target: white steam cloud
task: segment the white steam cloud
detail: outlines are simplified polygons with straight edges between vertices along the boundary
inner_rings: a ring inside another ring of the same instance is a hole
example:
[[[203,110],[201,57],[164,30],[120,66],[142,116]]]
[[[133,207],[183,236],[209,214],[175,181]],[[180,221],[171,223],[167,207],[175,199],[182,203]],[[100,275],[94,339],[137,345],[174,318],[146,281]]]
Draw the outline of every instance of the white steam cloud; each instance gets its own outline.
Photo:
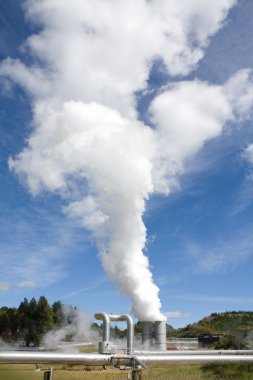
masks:
[[[110,279],[116,282],[121,292],[128,295],[133,303],[132,310],[139,320],[162,320],[166,317],[160,311],[159,289],[154,283],[147,258],[143,253],[146,240],[146,230],[142,218],[149,195],[155,192],[169,193],[177,184],[177,175],[183,172],[185,160],[197,153],[207,141],[220,135],[226,123],[247,117],[252,106],[251,73],[247,70],[238,71],[225,85],[215,86],[198,81],[182,81],[163,88],[150,105],[149,112],[153,127],[145,125],[137,119],[135,92],[145,89],[153,62],[157,59],[162,60],[165,70],[171,75],[187,75],[202,57],[210,37],[222,26],[229,10],[236,2],[231,0],[222,0],[218,2],[193,0],[182,3],[175,0],[132,0],[108,1],[28,0],[25,7],[28,18],[42,27],[40,32],[29,37],[23,47],[24,52],[30,54],[32,64],[27,65],[19,60],[7,59],[0,64],[0,75],[22,86],[31,96],[33,108],[33,131],[24,150],[14,158],[10,159],[10,167],[20,174],[25,174],[29,188],[34,195],[42,190],[55,191],[70,202],[63,210],[68,216],[79,218],[84,227],[92,232],[96,238],[103,265]]]
[[[43,338],[43,343],[46,348],[61,348],[67,351],[73,350],[78,352],[78,348],[67,344],[66,341],[67,340],[71,339],[72,342],[84,342],[97,341],[98,334],[91,330],[91,320],[90,316],[82,311],[72,308],[67,305],[63,305],[63,313],[65,320],[65,325],[60,328],[53,330],[49,331]],[[66,345],[62,344],[65,340]]]

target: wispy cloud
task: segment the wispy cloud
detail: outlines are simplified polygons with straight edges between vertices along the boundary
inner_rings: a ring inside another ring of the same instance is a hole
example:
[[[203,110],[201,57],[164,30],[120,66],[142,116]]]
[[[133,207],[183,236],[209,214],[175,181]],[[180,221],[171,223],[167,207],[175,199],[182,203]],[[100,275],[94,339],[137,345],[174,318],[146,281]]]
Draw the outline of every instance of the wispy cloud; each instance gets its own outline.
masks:
[[[216,244],[212,242],[212,247],[209,243],[201,245],[194,242],[187,245],[186,250],[192,262],[192,271],[196,274],[209,274],[223,272],[232,267],[232,268],[236,267],[249,259],[253,254],[253,237],[252,230],[236,235],[236,238],[232,238],[228,241],[220,240]]]
[[[36,287],[36,283],[35,282],[31,280],[32,281],[27,280],[29,281],[22,281],[17,284],[18,287],[23,288],[32,288]]]
[[[252,189],[253,185],[253,177],[250,176],[246,178],[246,179],[241,186],[238,193],[235,198],[233,207],[231,212],[231,216],[235,216],[240,213],[246,210],[253,202],[253,193]]]
[[[106,278],[104,276],[100,278],[95,280],[91,285],[71,292],[60,297],[63,300],[65,300],[73,297],[82,293],[85,293],[89,292],[89,293],[100,287],[106,282]]]
[[[4,224],[0,225],[0,230],[2,238],[0,244],[0,275],[4,284],[9,283],[20,288],[43,287],[53,284],[67,276],[68,272],[68,264],[75,253],[74,247],[80,242],[79,230],[74,228],[69,221],[57,216],[53,216],[44,212],[44,215],[40,215],[38,209],[35,217],[31,223],[31,216],[28,212],[24,215],[20,216],[18,210],[15,219],[16,224],[13,227],[13,222],[7,216]],[[85,252],[85,244],[83,249]]]
[[[10,289],[11,285],[10,283],[6,282],[1,282],[0,285],[0,293],[2,291],[6,291]]]
[[[164,276],[156,277],[156,282],[159,287],[163,287],[169,284],[179,283],[184,275],[185,274],[179,273],[172,273],[174,274],[170,274],[170,276]]]
[[[174,318],[178,319],[182,318],[189,317],[193,314],[188,312],[174,311],[169,311],[164,313],[168,318]]]
[[[56,246],[44,245],[46,246],[38,246],[37,249],[31,249],[28,254],[24,256],[22,262],[14,265],[14,270],[17,275],[24,279],[23,284],[33,284],[33,287],[44,287],[58,281],[66,276],[66,266],[64,258],[64,254],[61,249]]]
[[[169,295],[169,298],[172,299],[186,300],[190,301],[205,302],[224,303],[229,304],[243,304],[252,305],[253,303],[253,297],[249,297],[239,296],[235,297],[218,295],[208,295],[204,294],[200,295],[196,294],[180,294],[178,295]]]

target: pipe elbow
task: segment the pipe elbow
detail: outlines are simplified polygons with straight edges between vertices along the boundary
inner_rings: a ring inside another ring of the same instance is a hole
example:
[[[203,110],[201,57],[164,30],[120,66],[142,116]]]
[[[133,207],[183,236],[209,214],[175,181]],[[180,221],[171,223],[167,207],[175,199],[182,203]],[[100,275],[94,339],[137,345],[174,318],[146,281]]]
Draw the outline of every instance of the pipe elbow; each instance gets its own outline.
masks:
[[[103,322],[103,341],[109,341],[110,329],[110,319],[108,314],[104,312],[99,312],[94,315],[95,319],[104,321]]]

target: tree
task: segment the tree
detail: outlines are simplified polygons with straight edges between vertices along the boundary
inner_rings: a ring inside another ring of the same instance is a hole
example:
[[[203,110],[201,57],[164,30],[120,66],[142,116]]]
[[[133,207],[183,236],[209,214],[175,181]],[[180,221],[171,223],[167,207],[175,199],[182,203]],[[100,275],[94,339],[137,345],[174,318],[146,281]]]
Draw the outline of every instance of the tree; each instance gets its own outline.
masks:
[[[64,323],[65,318],[63,310],[63,307],[61,301],[57,301],[52,304],[53,317],[54,325],[57,327],[61,327]]]
[[[41,296],[38,303],[33,297],[29,303],[26,298],[21,303],[18,310],[19,312],[20,325],[26,346],[32,345],[38,346],[41,342],[44,334],[54,327],[53,311],[47,300],[44,296]]]
[[[54,316],[53,311],[47,300],[44,296],[41,296],[38,302],[35,315],[35,322],[37,330],[37,339],[38,339],[37,343],[39,344],[41,341],[43,337],[43,335],[54,327]]]

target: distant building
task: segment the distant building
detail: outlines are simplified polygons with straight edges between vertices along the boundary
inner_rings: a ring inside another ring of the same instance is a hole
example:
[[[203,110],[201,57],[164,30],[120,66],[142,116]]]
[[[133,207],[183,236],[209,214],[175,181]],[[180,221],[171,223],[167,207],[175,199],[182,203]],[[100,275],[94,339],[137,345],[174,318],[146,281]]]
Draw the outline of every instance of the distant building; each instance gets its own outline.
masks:
[[[220,341],[220,337],[218,336],[206,336],[202,337],[199,337],[198,339],[199,347],[204,348],[208,348],[212,347],[214,343],[216,343]]]
[[[167,339],[167,350],[187,350],[198,349],[198,344],[199,346],[198,339],[196,338],[181,338],[173,337]]]
[[[167,339],[167,350],[196,350],[200,348],[210,348],[214,345],[213,344],[220,341],[220,337],[218,336],[203,336],[205,337],[195,338],[182,338],[172,337]]]

